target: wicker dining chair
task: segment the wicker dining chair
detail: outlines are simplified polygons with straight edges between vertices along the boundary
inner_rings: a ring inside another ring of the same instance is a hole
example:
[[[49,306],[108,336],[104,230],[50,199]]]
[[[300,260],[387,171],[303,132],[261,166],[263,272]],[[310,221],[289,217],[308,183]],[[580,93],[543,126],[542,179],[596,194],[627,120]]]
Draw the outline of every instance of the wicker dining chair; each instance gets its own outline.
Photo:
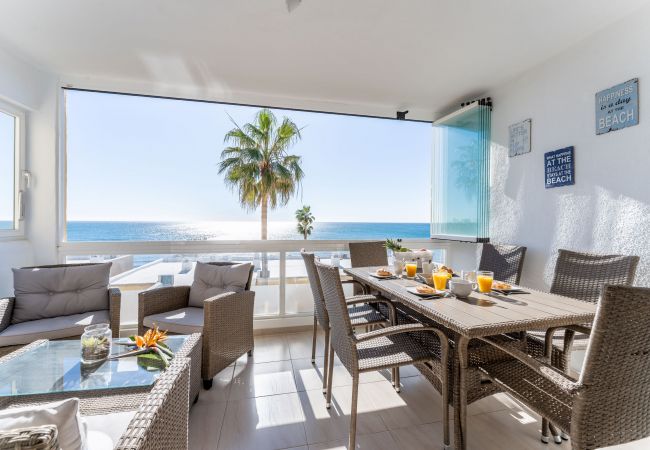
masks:
[[[329,409],[331,402],[334,351],[353,378],[352,399],[348,449],[355,449],[358,392],[360,373],[379,370],[387,368],[394,369],[404,365],[426,362],[437,366],[442,376],[444,445],[449,446],[448,416],[449,412],[448,396],[448,344],[446,335],[438,329],[417,324],[388,327],[361,334],[354,335],[348,308],[337,268],[314,262],[320,279],[331,327],[331,341],[333,349],[329,355],[327,380],[328,384],[326,404]],[[436,333],[442,351],[440,360],[426,348],[416,342],[412,334]]]
[[[485,375],[530,408],[553,422],[570,435],[572,448],[576,450],[587,450],[622,444],[650,436],[650,416],[648,412],[648,400],[650,396],[650,288],[605,285],[593,326],[582,373],[577,381],[547,363],[515,350],[511,347],[495,346],[517,359],[502,362],[481,367]]]
[[[560,249],[557,260],[550,292],[555,294],[573,298],[593,303],[597,303],[600,297],[602,288],[605,284],[620,285],[632,285],[639,260],[639,256],[611,255],[600,255]],[[538,357],[545,356],[551,358],[552,365],[564,371],[569,371],[570,355],[574,345],[576,330],[582,333],[580,339],[582,348],[586,348],[587,337],[589,332],[589,323],[578,327],[570,327],[563,329],[552,328],[544,331],[534,331],[528,333],[528,347],[531,354]]]
[[[499,244],[483,243],[482,247],[478,270],[483,270],[492,271],[496,280],[502,281],[513,284],[519,284],[527,247],[522,246]]]
[[[381,266],[388,265],[387,251],[382,241],[373,241],[369,242],[349,242],[349,248],[352,267]]]
[[[301,254],[304,261],[314,301],[314,317],[312,347],[311,362],[315,365],[317,332],[319,325],[325,334],[325,342],[323,378],[323,392],[327,393],[328,357],[331,349],[330,336],[330,324],[320,280],[315,263],[315,254],[302,251]],[[353,327],[383,326],[396,323],[395,309],[390,301],[366,295],[361,295],[345,298],[349,308],[350,319]],[[388,316],[384,316],[377,310],[367,305],[368,301],[384,303],[389,312]],[[393,383],[397,382],[399,388],[399,380],[392,379]]]

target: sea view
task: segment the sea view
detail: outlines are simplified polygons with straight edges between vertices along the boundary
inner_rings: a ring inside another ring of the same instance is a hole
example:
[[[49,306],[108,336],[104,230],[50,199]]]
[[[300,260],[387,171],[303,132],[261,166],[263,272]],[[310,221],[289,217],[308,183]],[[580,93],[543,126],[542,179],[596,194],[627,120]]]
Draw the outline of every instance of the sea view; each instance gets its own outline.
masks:
[[[72,241],[150,241],[253,240],[260,238],[260,223],[251,221],[245,222],[207,222],[185,223],[161,222],[107,222],[69,221],[67,228],[67,240]],[[349,222],[317,222],[309,239],[322,240],[343,240],[401,238],[429,238],[429,223],[371,223]],[[302,236],[296,230],[296,222],[269,222],[269,239],[280,240],[301,240]]]

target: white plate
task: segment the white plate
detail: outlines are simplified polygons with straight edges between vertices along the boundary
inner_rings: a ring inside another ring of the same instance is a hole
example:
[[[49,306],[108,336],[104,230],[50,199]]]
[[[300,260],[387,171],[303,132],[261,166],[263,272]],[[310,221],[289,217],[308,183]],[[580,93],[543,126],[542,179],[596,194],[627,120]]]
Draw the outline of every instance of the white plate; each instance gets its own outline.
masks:
[[[435,291],[437,292],[430,294],[426,293],[421,293],[417,291],[415,286],[411,286],[413,287],[407,287],[406,290],[410,293],[416,295],[420,297],[431,298],[440,298],[445,296],[446,295],[446,291]]]
[[[385,275],[378,275],[377,273],[373,272],[368,272],[369,274],[370,275],[376,278],[380,279],[395,278],[395,275],[392,274],[384,276]]]

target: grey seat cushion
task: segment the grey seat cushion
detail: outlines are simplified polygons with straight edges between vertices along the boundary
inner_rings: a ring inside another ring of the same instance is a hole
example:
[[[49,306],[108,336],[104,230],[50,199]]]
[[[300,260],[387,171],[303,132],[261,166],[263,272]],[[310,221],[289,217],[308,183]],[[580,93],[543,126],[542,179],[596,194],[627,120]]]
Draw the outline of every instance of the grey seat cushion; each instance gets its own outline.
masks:
[[[203,329],[204,319],[204,313],[203,308],[187,307],[168,312],[146,316],[143,320],[143,325],[148,328],[152,328],[155,324],[162,330],[167,331],[172,333],[181,334],[201,333]]]
[[[29,321],[83,313],[91,311],[109,310],[109,299],[108,288],[111,263],[49,268],[33,268],[13,269],[15,297],[15,301],[12,319],[13,324]]]
[[[204,300],[226,292],[240,292],[244,291],[248,280],[251,264],[247,263],[228,266],[218,266],[197,262],[194,277],[194,281],[190,289],[189,302],[189,306],[202,308]]]
[[[25,345],[39,339],[58,339],[75,337],[80,336],[83,332],[85,327],[92,324],[105,323],[109,323],[109,310],[101,310],[99,311],[93,311],[80,314],[43,319],[12,324],[0,333],[0,347],[19,345]]]

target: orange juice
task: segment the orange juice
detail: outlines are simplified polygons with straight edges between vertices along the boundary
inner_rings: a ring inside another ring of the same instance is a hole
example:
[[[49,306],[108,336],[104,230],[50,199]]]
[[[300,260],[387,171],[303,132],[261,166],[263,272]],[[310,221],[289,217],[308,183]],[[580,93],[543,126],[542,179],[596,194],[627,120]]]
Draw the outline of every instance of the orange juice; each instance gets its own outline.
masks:
[[[445,290],[447,281],[448,281],[449,277],[447,272],[438,272],[433,274],[433,278],[434,284],[435,289],[439,291]]]
[[[405,267],[406,271],[407,278],[411,278],[415,277],[417,270],[417,263],[406,263]]]
[[[477,282],[479,291],[483,293],[487,293],[491,292],[493,280],[493,272],[479,271],[477,275]]]

